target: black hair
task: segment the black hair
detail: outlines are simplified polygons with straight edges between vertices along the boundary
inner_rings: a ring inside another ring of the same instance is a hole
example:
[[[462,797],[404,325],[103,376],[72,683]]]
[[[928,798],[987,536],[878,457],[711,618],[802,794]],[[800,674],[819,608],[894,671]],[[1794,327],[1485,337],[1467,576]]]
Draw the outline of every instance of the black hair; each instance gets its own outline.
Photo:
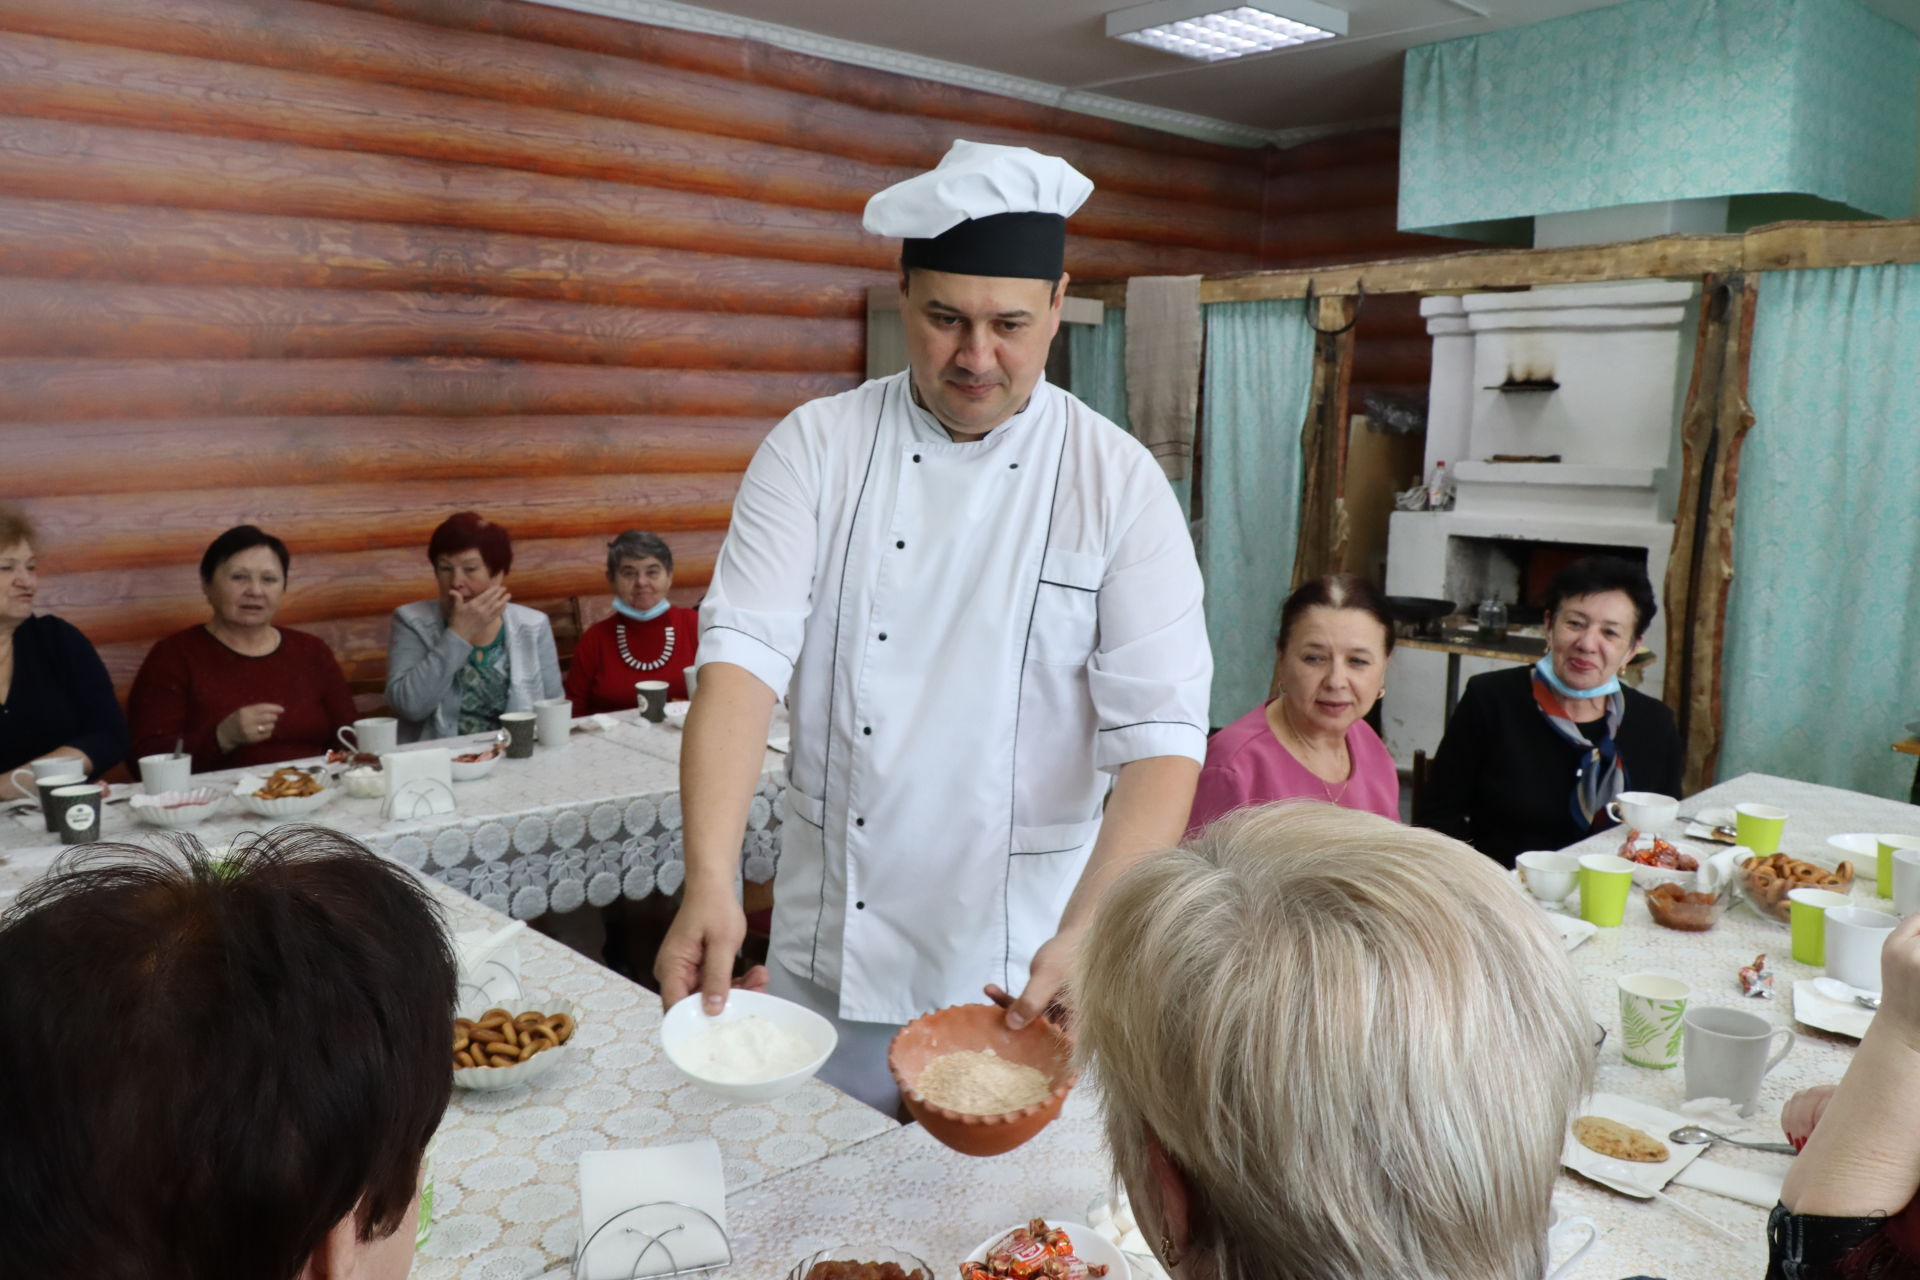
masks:
[[[208,546],[201,559],[199,572],[203,584],[210,584],[219,566],[239,553],[261,546],[269,547],[278,559],[284,576],[288,574],[290,566],[290,556],[284,541],[249,524],[231,528],[214,539]]]
[[[173,835],[164,851],[102,844],[72,851],[0,917],[0,1114],[0,1221],[8,1222],[5,1271],[42,1280],[291,1280],[334,1227],[352,1214],[362,1241],[416,1228],[409,1216],[424,1150],[448,1103],[455,969],[436,906],[422,883],[349,837],[321,827],[284,826],[213,858],[189,836]]]
[[[1283,604],[1276,648],[1284,652],[1291,631],[1305,613],[1315,607],[1359,610],[1373,617],[1384,628],[1383,656],[1392,654],[1395,638],[1393,621],[1384,596],[1370,581],[1349,573],[1336,573],[1309,580],[1293,591]]]
[[[1562,569],[1550,580],[1545,593],[1545,614],[1550,620],[1565,601],[1616,590],[1627,595],[1632,603],[1636,618],[1634,632],[1636,638],[1644,635],[1658,611],[1653,589],[1643,567],[1622,558],[1610,556],[1591,556],[1575,561]]]

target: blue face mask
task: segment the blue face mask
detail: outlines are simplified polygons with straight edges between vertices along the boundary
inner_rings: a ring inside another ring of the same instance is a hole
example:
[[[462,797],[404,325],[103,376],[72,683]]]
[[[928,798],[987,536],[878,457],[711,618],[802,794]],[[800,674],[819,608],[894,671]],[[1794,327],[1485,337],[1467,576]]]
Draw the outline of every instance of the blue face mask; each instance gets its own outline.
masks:
[[[637,621],[650,621],[664,614],[670,606],[670,601],[664,597],[651,608],[646,610],[635,609],[617,597],[612,600],[615,612],[626,618]]]
[[[1546,654],[1539,659],[1534,669],[1556,694],[1562,698],[1591,699],[1609,696],[1622,688],[1617,677],[1611,678],[1601,686],[1589,689],[1573,689],[1564,684],[1557,675],[1552,665],[1551,654]]]

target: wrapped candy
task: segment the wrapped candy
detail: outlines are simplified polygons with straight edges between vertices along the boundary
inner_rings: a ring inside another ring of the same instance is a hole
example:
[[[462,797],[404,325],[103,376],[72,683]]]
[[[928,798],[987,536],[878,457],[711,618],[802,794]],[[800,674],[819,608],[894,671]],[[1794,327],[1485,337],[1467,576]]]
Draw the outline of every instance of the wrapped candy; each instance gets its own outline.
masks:
[[[1739,969],[1739,979],[1743,996],[1761,999],[1772,999],[1775,993],[1773,972],[1766,966],[1767,957],[1762,953],[1750,964]]]
[[[1023,1228],[1016,1228],[989,1247],[985,1262],[965,1262],[960,1265],[960,1280],[1099,1280],[1107,1274],[1108,1267],[1089,1264],[1074,1254],[1072,1242],[1066,1231],[1049,1225],[1042,1219],[1034,1218]]]

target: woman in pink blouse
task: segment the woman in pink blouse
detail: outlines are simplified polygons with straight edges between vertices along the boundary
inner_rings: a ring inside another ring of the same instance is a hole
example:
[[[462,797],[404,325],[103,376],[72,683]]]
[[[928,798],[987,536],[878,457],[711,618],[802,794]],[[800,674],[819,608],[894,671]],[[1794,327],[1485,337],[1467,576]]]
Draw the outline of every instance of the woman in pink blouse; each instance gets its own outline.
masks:
[[[1312,799],[1399,820],[1399,778],[1391,757],[1373,729],[1362,720],[1380,699],[1393,642],[1392,624],[1382,595],[1369,583],[1351,574],[1334,574],[1309,582],[1296,589],[1283,605],[1278,639],[1279,695],[1220,730],[1211,739],[1189,819],[1189,836],[1231,809],[1286,799]]]

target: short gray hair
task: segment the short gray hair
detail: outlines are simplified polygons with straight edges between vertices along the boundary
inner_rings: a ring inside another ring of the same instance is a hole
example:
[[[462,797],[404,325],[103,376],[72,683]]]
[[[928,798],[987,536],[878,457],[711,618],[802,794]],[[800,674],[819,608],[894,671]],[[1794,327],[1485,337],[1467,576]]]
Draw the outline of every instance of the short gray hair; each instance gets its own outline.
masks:
[[[1187,847],[1147,857],[1114,882],[1077,954],[1071,987],[1080,1059],[1097,1070],[1114,1164],[1137,1198],[1153,1195],[1145,1144],[1155,1137],[1188,1179],[1199,1207],[1192,1248],[1209,1254],[1220,1280],[1353,1280],[1390,1275],[1408,1280],[1517,1280],[1542,1274],[1551,1195],[1569,1115],[1591,1083],[1593,1025],[1562,947],[1539,913],[1490,859],[1443,835],[1313,801],[1244,809],[1217,821]]]
[[[615,578],[621,561],[628,559],[656,558],[670,574],[673,570],[673,559],[671,551],[666,542],[653,533],[630,528],[622,532],[607,544],[606,576],[610,582]]]

